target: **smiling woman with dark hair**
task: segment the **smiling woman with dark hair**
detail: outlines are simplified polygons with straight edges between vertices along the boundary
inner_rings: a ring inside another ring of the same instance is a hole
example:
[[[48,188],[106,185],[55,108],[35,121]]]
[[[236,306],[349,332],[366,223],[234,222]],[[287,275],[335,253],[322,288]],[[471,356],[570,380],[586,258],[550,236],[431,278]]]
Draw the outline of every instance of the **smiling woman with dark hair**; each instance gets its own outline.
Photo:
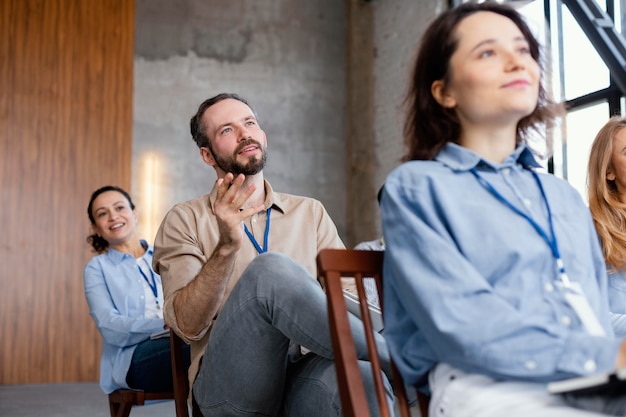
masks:
[[[90,198],[87,211],[94,232],[86,239],[99,254],[88,262],[84,271],[85,293],[91,314],[102,337],[102,354],[100,368],[100,386],[107,394],[119,388],[130,388],[153,392],[169,392],[173,391],[169,338],[150,340],[151,334],[163,331],[165,327],[162,310],[163,294],[160,276],[152,268],[152,246],[138,237],[136,208],[127,192],[116,186],[105,186],[95,191]]]

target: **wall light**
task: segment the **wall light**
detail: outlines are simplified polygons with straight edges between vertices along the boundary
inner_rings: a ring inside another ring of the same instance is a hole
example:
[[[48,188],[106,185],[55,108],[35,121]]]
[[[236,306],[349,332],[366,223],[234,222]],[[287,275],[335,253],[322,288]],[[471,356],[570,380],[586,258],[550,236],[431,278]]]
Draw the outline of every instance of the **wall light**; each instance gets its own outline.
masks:
[[[147,153],[143,158],[142,169],[142,189],[143,199],[141,212],[144,213],[144,216],[140,216],[139,223],[143,225],[143,229],[145,233],[145,238],[152,244],[161,220],[157,218],[161,202],[160,184],[161,176],[160,159],[156,153]]]

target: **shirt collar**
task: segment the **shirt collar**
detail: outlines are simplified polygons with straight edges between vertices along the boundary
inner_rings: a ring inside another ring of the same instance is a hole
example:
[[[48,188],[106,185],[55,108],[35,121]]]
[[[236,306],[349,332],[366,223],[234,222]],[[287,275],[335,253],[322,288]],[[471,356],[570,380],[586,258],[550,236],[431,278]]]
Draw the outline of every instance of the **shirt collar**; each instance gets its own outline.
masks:
[[[267,209],[271,207],[277,209],[283,213],[285,212],[284,203],[281,198],[280,194],[274,192],[273,189],[268,181],[264,179],[264,185],[266,196],[265,203],[265,208]],[[214,209],[213,209],[217,194],[217,188],[218,187],[214,186],[209,195],[209,202],[211,209],[214,214]]]
[[[480,165],[489,167],[494,170],[498,170],[506,167],[510,167],[519,163],[526,168],[540,168],[541,166],[536,160],[531,150],[524,144],[519,145],[502,163],[496,163],[486,160],[474,152],[464,147],[449,141],[434,159],[456,171],[466,171],[471,169]]]
[[[113,248],[109,247],[105,255],[115,264],[119,264],[125,257],[132,256],[128,253],[119,251]],[[146,240],[140,239],[140,242],[143,248],[146,249],[146,253],[152,256],[153,252],[153,246],[148,244]]]

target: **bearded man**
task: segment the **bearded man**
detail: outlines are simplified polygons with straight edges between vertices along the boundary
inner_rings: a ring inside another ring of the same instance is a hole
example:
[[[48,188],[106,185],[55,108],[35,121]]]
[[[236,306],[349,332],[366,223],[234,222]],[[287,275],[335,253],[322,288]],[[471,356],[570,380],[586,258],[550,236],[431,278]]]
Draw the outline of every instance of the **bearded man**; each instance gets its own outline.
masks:
[[[192,362],[189,373],[194,410],[205,416],[342,416],[328,324],[326,298],[317,280],[316,255],[322,248],[344,248],[335,226],[322,204],[315,199],[275,192],[262,174],[267,158],[267,136],[260,126],[255,112],[245,99],[235,94],[223,93],[203,102],[190,122],[191,134],[199,149],[203,161],[215,169],[218,179],[209,195],[175,205],[164,218],[155,240],[154,270],[161,275],[164,291],[164,315],[166,323],[190,345]],[[367,348],[361,324],[354,316],[352,325],[364,379],[369,393],[371,415],[378,415]],[[389,370],[389,359],[384,340],[380,336],[378,349],[385,369]],[[393,402],[393,392],[388,387],[389,402]]]

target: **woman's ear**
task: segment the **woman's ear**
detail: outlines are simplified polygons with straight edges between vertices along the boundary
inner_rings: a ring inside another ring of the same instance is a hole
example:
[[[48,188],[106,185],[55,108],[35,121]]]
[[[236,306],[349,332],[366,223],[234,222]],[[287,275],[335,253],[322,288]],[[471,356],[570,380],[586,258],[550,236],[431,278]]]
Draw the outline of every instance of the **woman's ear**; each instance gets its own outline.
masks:
[[[445,83],[443,80],[437,80],[432,83],[431,88],[431,93],[433,97],[442,107],[447,108],[454,108],[457,104],[455,98],[448,94],[447,95]]]
[[[616,176],[612,169],[613,168],[607,168],[606,176],[606,180],[610,181],[614,181],[616,178]]]

